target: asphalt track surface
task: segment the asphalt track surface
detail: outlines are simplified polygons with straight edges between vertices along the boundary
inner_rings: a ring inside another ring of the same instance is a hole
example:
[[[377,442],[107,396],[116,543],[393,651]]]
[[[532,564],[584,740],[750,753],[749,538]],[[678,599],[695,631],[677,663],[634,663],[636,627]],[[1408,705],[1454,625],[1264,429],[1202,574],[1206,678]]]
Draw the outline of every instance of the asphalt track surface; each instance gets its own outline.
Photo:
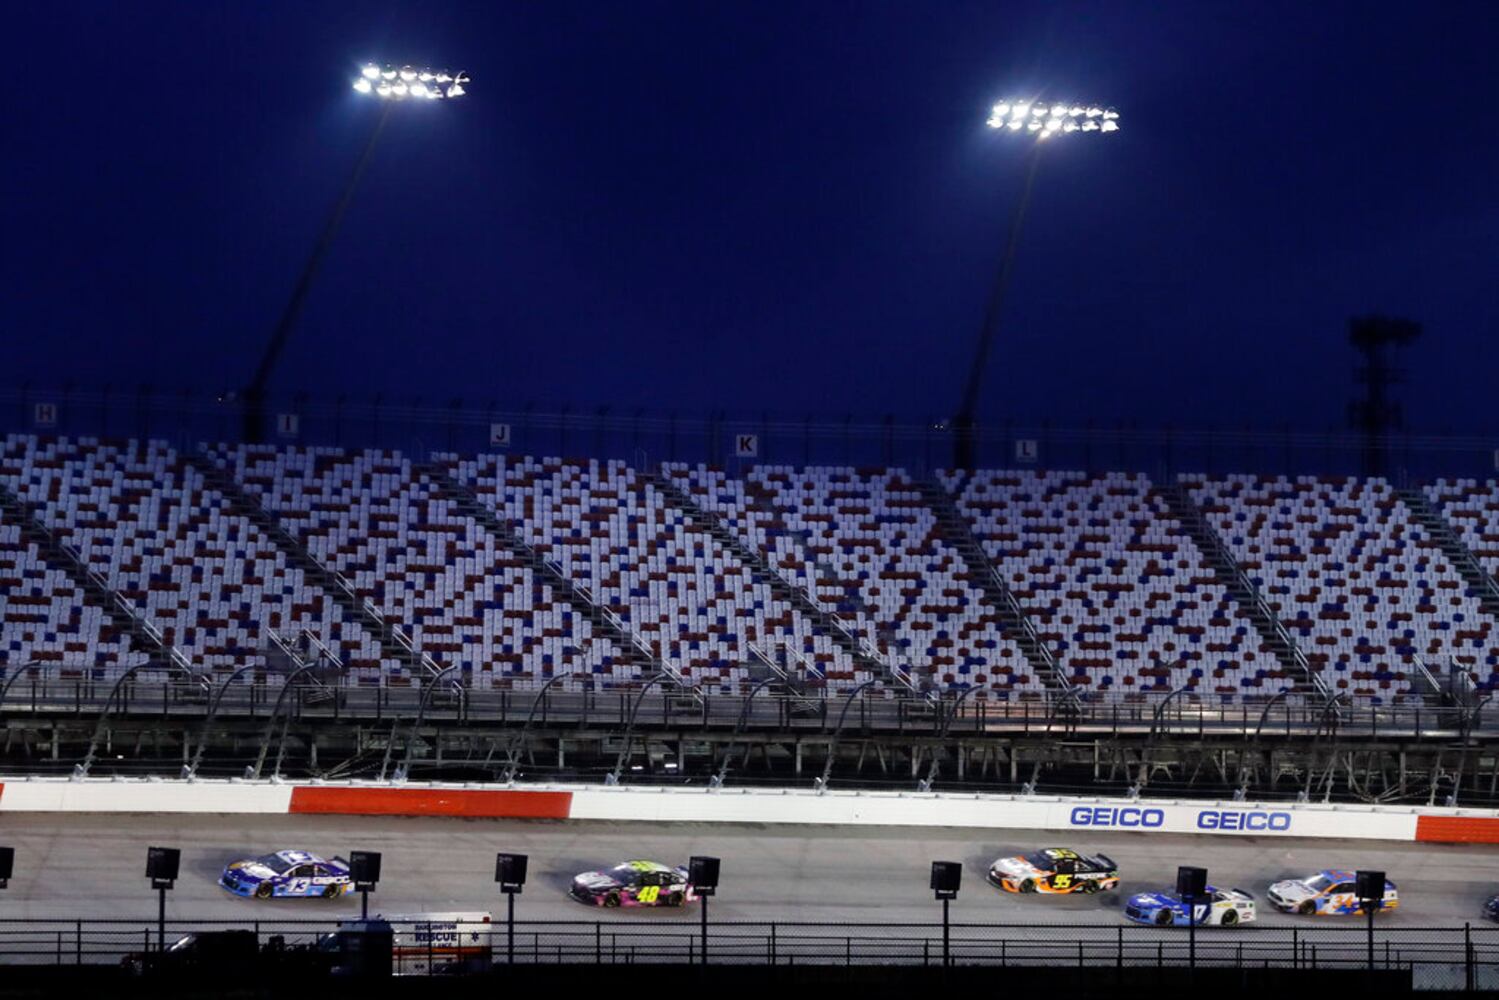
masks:
[[[321,816],[179,816],[21,814],[0,815],[0,842],[16,848],[16,874],[0,896],[0,918],[155,919],[157,903],[143,874],[148,845],[182,848],[182,874],[169,899],[169,917],[182,920],[331,919],[358,914],[359,898],[259,901],[234,897],[215,884],[226,862],[283,848],[305,849],[327,856],[363,849],[383,852],[383,878],[371,901],[371,912],[492,911],[498,917],[505,906],[492,879],[497,850],[529,854],[530,879],[518,903],[519,920],[621,919],[694,923],[693,909],[602,912],[572,901],[564,895],[572,875],[637,857],[682,864],[694,853],[723,858],[721,885],[710,912],[715,921],[897,922],[928,923],[941,919],[928,884],[930,860],[960,860],[965,866],[963,891],[952,907],[952,921],[1018,925],[1119,925],[1122,899],[1132,892],[1170,884],[1180,863],[1206,866],[1212,884],[1245,888],[1259,898],[1261,924],[1306,927],[1313,924],[1360,922],[1360,918],[1310,918],[1276,913],[1262,903],[1268,883],[1327,867],[1384,869],[1400,890],[1400,909],[1379,916],[1381,927],[1461,927],[1499,887],[1499,847],[1208,837],[1133,832],[1062,834],[994,830],[625,823]],[[1006,894],[983,883],[984,874],[994,858],[1045,846],[1064,846],[1111,855],[1122,871],[1121,891],[1083,897]]]

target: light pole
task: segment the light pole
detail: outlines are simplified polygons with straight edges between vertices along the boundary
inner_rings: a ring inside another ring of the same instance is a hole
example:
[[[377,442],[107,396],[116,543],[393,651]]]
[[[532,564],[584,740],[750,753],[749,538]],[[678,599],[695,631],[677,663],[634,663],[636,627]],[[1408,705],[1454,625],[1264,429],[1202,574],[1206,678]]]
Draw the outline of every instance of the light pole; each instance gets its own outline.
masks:
[[[522,891],[527,876],[528,856],[521,854],[510,854],[501,852],[496,855],[495,881],[500,884],[501,892],[507,897],[507,964],[514,964],[514,931],[515,895]]]
[[[356,92],[379,99],[383,105],[380,115],[297,281],[243,396],[243,433],[246,443],[258,443],[263,439],[265,418],[264,406],[266,389],[275,367],[304,306],[313,281],[335,237],[361,178],[372,157],[394,104],[442,103],[465,95],[470,78],[463,71],[452,75],[446,70],[382,67],[371,63],[364,66],[351,84]]]
[[[954,434],[953,466],[958,469],[972,469],[975,462],[974,425],[982,381],[998,326],[1019,240],[1029,206],[1042,147],[1047,140],[1077,134],[1107,134],[1119,131],[1119,113],[1113,109],[1094,105],[1053,103],[1036,100],[1010,100],[995,104],[986,123],[991,129],[1031,142],[1021,196],[1012,216],[1003,255],[988,301],[973,361],[970,367],[959,408],[952,422]]]

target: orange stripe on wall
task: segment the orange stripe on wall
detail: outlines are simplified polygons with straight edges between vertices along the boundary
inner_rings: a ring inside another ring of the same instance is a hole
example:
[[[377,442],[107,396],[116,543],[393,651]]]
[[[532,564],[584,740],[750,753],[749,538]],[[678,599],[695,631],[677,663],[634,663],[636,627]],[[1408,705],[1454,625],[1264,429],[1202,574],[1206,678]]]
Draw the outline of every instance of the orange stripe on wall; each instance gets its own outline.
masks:
[[[1499,843],[1499,819],[1482,817],[1422,816],[1417,818],[1416,841],[1456,843]]]
[[[571,792],[564,792],[391,788],[358,788],[299,786],[293,788],[289,812],[296,814],[388,815],[411,816],[450,816],[484,818],[527,818],[566,819],[570,814]]]

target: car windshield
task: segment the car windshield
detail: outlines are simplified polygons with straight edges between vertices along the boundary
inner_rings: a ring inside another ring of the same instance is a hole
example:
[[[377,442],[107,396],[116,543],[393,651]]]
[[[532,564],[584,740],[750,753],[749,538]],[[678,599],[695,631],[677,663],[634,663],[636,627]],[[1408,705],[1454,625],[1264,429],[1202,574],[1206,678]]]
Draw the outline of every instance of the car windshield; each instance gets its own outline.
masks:
[[[1049,871],[1053,869],[1055,865],[1055,859],[1047,855],[1046,851],[1036,851],[1024,856],[1024,860],[1037,869]]]
[[[608,874],[616,880],[627,885],[637,880],[643,872],[629,864],[621,864],[610,870]]]
[[[1321,892],[1328,888],[1333,882],[1324,875],[1320,873],[1304,880],[1304,884],[1315,892]]]
[[[270,869],[277,874],[283,874],[291,868],[292,864],[286,861],[276,854],[270,854],[256,858],[256,863],[264,866]]]

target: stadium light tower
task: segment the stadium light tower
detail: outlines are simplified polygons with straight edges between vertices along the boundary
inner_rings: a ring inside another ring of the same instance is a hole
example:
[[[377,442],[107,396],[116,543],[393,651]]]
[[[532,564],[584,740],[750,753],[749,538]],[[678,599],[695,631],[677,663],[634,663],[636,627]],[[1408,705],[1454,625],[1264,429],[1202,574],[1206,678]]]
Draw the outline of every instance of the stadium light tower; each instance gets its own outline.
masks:
[[[383,106],[375,125],[336,204],[323,229],[283,311],[251,380],[244,390],[243,435],[246,443],[260,443],[265,437],[265,391],[276,365],[302,310],[314,279],[339,228],[361,178],[373,154],[394,105],[445,103],[465,95],[470,78],[465,72],[450,73],[445,69],[414,68],[408,65],[399,67],[369,63],[364,65],[351,82],[355,92],[378,99]]]
[[[997,276],[989,298],[974,358],[969,370],[960,406],[953,420],[954,440],[954,468],[972,469],[975,457],[974,425],[982,381],[998,326],[1006,289],[1010,280],[1015,254],[1028,210],[1042,148],[1050,141],[1069,136],[1110,134],[1119,131],[1120,117],[1116,110],[1098,105],[1041,101],[1037,100],[1006,100],[994,105],[986,124],[992,129],[1030,144],[1022,194],[1011,219],[1008,237]]]

